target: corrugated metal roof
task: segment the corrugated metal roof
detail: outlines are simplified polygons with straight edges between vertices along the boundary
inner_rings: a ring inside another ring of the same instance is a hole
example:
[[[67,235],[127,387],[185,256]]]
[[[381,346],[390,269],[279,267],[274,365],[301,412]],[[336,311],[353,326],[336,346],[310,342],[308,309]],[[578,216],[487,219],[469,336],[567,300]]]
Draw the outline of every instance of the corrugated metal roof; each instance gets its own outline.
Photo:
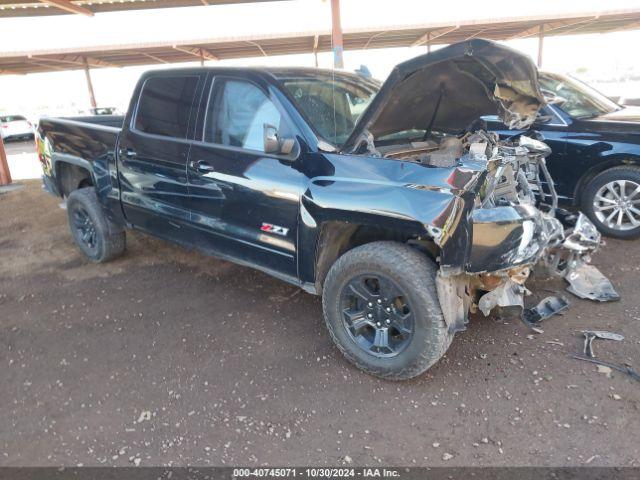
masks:
[[[138,10],[164,8],[232,4],[261,2],[278,0],[73,0],[62,0],[58,2],[54,0],[0,0],[0,18],[7,17],[18,17],[41,16],[81,13],[80,11],[74,12],[59,6],[66,4],[84,9],[91,13]]]
[[[177,43],[153,43],[129,45],[91,46],[79,48],[22,52],[0,53],[0,74],[19,74],[84,68],[85,58],[90,67],[115,67],[197,61],[202,58],[211,60],[306,53],[331,50],[331,34],[329,29],[323,31],[291,33],[280,35],[269,35],[199,39]],[[499,18],[488,20],[416,25],[395,26],[380,28],[344,30],[344,49],[354,50],[423,45],[429,41],[432,45],[453,43],[479,37],[495,40],[506,40],[537,36],[542,26],[546,36],[613,32],[640,28],[640,9],[603,12],[583,12],[578,14]]]

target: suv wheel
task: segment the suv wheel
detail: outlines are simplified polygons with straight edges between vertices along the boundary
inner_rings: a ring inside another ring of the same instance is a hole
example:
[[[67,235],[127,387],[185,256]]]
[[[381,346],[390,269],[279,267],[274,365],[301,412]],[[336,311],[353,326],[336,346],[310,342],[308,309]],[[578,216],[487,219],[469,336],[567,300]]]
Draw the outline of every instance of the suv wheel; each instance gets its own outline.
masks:
[[[599,174],[587,184],[582,196],[582,209],[602,233],[608,236],[621,239],[632,239],[640,236],[640,168],[631,166],[622,166],[609,169]]]
[[[442,357],[451,343],[453,336],[447,329],[438,300],[435,281],[437,268],[425,255],[410,247],[400,243],[384,241],[367,244],[349,251],[339,258],[329,271],[323,289],[323,308],[325,320],[333,341],[344,355],[359,368],[378,377],[398,380],[412,378],[424,372]]]
[[[121,255],[125,248],[125,232],[106,217],[98,201],[94,187],[88,187],[72,191],[67,200],[67,210],[70,229],[76,244],[87,258],[95,262],[102,263]]]

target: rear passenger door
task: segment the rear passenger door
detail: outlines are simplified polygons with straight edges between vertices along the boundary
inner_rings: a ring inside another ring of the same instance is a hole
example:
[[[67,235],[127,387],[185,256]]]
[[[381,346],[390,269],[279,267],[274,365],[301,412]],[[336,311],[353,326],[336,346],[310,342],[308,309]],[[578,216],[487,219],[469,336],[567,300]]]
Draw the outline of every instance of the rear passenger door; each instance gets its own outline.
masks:
[[[187,171],[191,200],[192,222],[202,235],[201,245],[217,252],[286,276],[296,276],[297,225],[300,199],[306,184],[305,177],[296,167],[297,148],[288,156],[265,153],[264,142],[265,124],[277,129],[279,138],[295,138],[295,131],[282,106],[271,93],[268,86],[255,79],[222,75],[218,74],[209,80],[205,91],[196,137],[201,140],[193,144]]]
[[[198,102],[204,83],[204,73],[172,72],[150,75],[142,84],[137,104],[122,132],[118,150],[118,171],[123,209],[127,220],[136,227],[163,237],[179,241],[189,241],[188,227],[190,218],[186,167],[192,139]]]

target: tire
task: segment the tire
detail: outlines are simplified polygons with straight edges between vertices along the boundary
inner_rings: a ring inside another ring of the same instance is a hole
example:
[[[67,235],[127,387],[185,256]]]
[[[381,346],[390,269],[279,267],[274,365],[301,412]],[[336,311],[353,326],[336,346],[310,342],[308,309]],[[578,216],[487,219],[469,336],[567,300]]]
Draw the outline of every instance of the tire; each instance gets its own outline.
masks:
[[[620,166],[606,170],[595,177],[588,183],[582,194],[581,209],[605,236],[621,239],[632,239],[640,237],[640,190],[633,194],[640,185],[640,168],[632,166]],[[618,209],[616,203],[623,188],[627,199],[623,204],[626,208]],[[622,210],[622,221],[618,225],[618,219]],[[607,221],[608,217],[614,215],[612,221]],[[634,222],[638,223],[637,227]]]
[[[454,335],[448,332],[440,306],[436,289],[436,280],[437,267],[430,259],[415,249],[397,242],[384,241],[371,243],[352,249],[340,257],[331,268],[326,278],[323,289],[323,311],[326,324],[333,341],[346,358],[362,370],[377,377],[394,380],[410,379],[424,372],[441,358],[451,344]],[[377,295],[366,296],[376,292],[376,282],[371,278],[377,278]],[[385,337],[389,348],[382,347]]]
[[[88,187],[73,191],[67,198],[67,211],[70,230],[77,246],[87,258],[96,263],[103,263],[120,256],[125,250],[126,239],[124,230],[113,223],[106,217],[98,200],[94,187]]]

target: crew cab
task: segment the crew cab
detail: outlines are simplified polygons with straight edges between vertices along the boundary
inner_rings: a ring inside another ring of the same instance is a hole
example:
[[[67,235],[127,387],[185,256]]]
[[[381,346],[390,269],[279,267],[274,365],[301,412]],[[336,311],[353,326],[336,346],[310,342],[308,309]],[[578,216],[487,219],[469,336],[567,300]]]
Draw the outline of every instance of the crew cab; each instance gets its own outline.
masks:
[[[567,279],[576,294],[602,301],[617,297],[610,284],[587,260],[599,244],[599,233],[582,215],[568,233],[555,215],[557,196],[544,162],[550,151],[532,132],[504,142],[481,127],[480,116],[496,114],[511,127],[523,129],[534,122],[544,101],[537,82],[537,72],[529,57],[489,41],[475,40],[453,45],[398,65],[383,85],[354,74],[301,68],[196,68],[148,72],[140,79],[125,117],[106,116],[71,119],[41,119],[38,131],[38,147],[47,189],[66,199],[71,234],[83,254],[97,263],[115,258],[125,250],[125,229],[134,229],[263,271],[322,297],[325,321],[335,343],[348,359],[365,371],[385,378],[406,379],[424,372],[444,354],[456,332],[464,331],[470,311],[490,312],[496,306],[523,311],[524,284],[532,268],[542,267]]]

